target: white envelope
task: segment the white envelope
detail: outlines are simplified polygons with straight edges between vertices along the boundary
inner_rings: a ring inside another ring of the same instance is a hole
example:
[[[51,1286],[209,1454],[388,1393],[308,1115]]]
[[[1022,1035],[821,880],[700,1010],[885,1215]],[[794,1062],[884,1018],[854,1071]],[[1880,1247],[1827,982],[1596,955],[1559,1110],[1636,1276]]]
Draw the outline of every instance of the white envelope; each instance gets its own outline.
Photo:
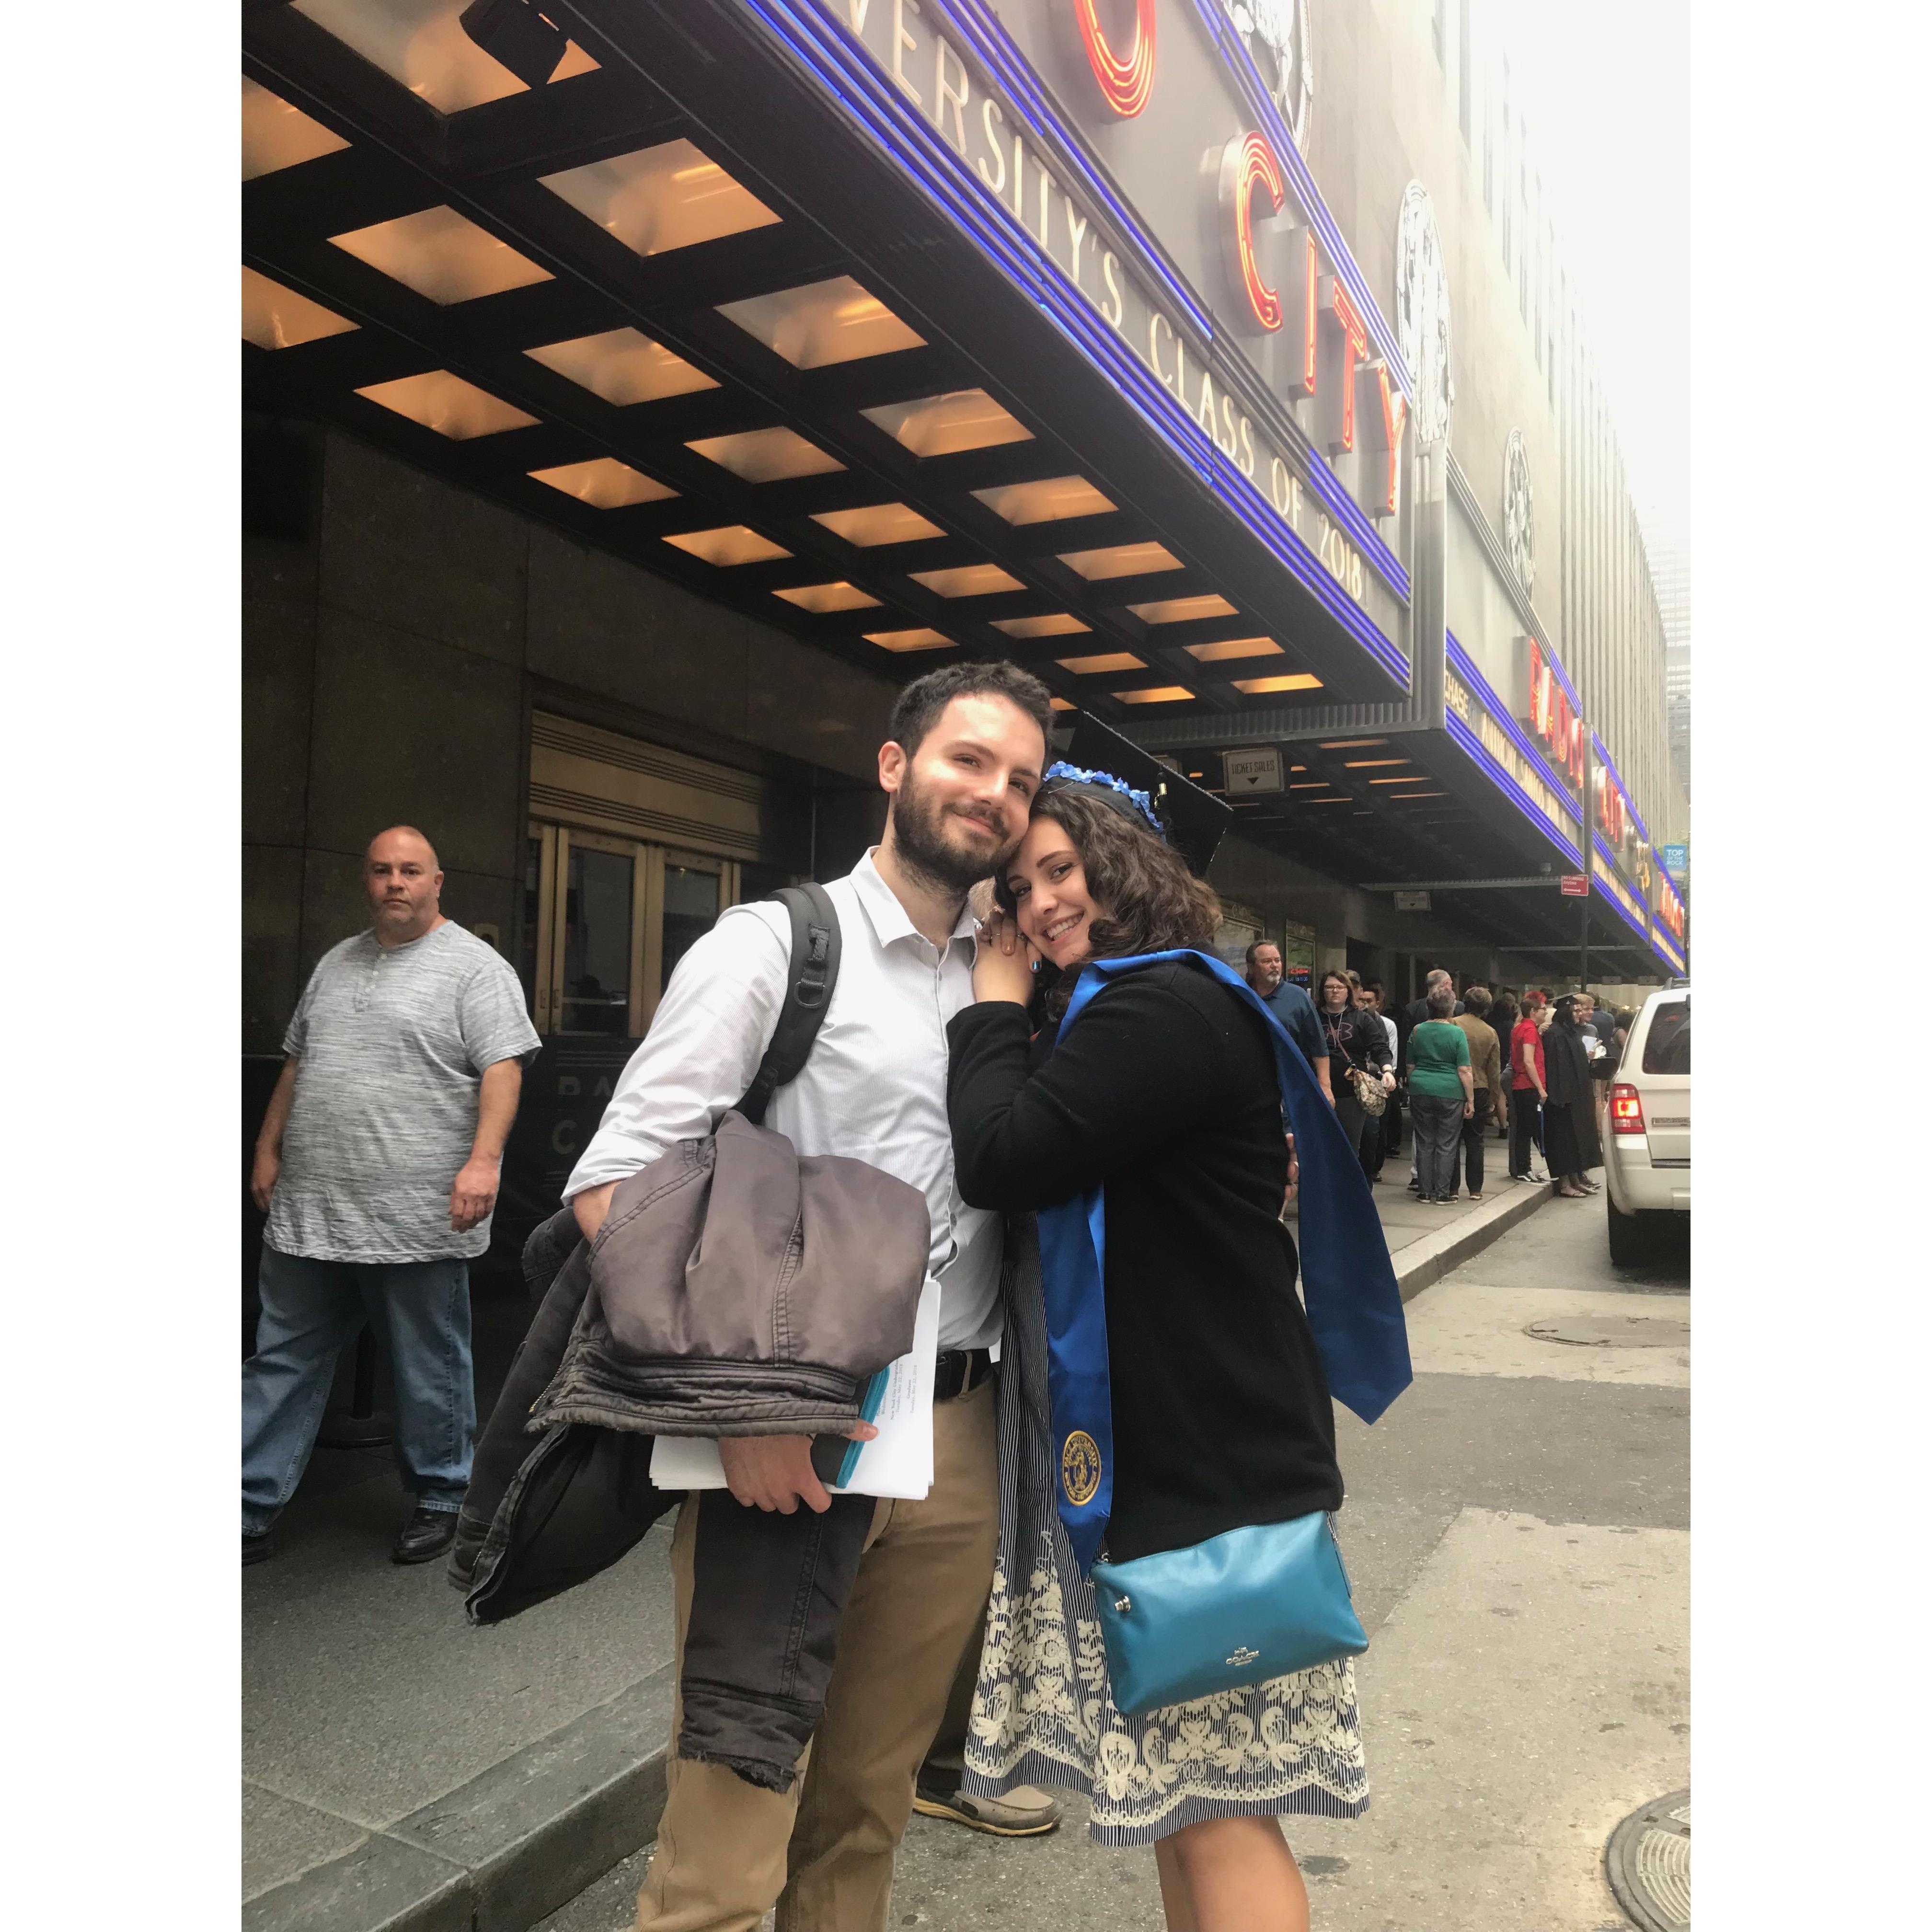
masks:
[[[880,1434],[861,1446],[850,1482],[831,1486],[834,1492],[920,1501],[928,1494],[933,1479],[933,1376],[938,1350],[939,1294],[937,1282],[928,1278],[921,1291],[911,1352],[892,1364],[874,1423]],[[722,1488],[725,1480],[716,1442],[711,1438],[658,1437],[654,1443],[650,1473],[654,1486],[676,1491]]]

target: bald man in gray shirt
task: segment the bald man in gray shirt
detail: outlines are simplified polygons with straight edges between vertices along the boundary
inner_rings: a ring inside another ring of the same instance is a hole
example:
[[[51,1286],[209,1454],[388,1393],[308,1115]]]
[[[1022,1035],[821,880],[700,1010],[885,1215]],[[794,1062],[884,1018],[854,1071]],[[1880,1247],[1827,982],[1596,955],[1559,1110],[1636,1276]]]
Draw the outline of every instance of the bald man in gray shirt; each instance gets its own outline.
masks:
[[[441,915],[437,857],[421,832],[402,826],[380,833],[365,853],[363,872],[375,923],[326,953],[312,975],[283,1042],[286,1059],[256,1145],[250,1191],[266,1217],[256,1351],[243,1365],[243,1562],[272,1554],[271,1524],[298,1484],[311,1453],[339,1357],[367,1321],[386,1336],[394,1372],[398,1462],[417,1507],[391,1551],[396,1562],[425,1562],[448,1546],[468,1481],[476,1420],[466,1261],[487,1250],[503,1146],[519,1098],[522,1064],[539,1046],[514,973],[490,946]]]

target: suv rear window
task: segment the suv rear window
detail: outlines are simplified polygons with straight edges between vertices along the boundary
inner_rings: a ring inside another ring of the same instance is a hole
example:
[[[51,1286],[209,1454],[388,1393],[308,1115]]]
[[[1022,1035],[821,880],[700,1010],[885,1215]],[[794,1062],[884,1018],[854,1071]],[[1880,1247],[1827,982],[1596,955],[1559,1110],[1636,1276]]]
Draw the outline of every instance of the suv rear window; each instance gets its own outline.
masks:
[[[1647,1074],[1690,1076],[1691,1070],[1690,1005],[1688,1000],[1660,1005],[1653,1013],[1645,1041],[1641,1070]]]

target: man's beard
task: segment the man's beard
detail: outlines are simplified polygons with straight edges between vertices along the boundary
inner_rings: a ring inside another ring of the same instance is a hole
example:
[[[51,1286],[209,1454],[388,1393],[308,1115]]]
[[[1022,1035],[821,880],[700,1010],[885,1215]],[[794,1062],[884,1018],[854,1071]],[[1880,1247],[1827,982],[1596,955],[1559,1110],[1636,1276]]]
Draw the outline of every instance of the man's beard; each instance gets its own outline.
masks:
[[[1017,848],[1018,841],[1000,844],[981,856],[958,848],[947,841],[945,825],[948,808],[914,782],[909,767],[892,806],[896,848],[906,865],[940,887],[964,894],[981,880],[994,874]]]

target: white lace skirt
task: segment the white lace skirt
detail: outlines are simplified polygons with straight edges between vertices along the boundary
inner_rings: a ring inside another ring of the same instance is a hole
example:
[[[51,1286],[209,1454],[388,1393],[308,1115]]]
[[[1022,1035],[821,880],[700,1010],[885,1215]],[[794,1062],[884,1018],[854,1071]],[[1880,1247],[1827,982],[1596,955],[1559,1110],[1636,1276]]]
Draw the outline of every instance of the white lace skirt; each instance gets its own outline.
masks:
[[[1369,1802],[1352,1659],[1288,1675],[1254,1686],[1128,1718],[1113,1706],[1091,1585],[1078,1569],[1056,1511],[1046,1412],[1044,1324],[1039,1300],[1036,1249],[1009,1235],[1006,1339],[999,1386],[1000,1545],[965,1759],[965,1789],[989,1797],[1023,1784],[1072,1788],[1091,1798],[1090,1837],[1107,1845],[1145,1845],[1202,1819],[1245,1814],[1360,1815]]]

